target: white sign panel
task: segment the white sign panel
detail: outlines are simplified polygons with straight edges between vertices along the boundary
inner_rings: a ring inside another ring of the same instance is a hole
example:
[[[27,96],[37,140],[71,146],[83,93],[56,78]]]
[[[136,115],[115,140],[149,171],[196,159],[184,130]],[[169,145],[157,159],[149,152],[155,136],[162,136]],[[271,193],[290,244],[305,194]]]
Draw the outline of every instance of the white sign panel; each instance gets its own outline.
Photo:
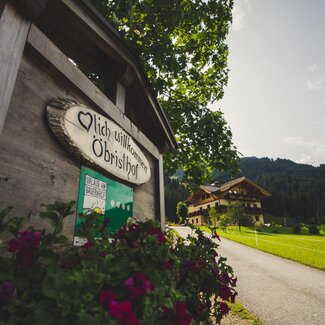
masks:
[[[119,178],[135,184],[141,184],[146,182],[150,179],[151,173],[149,163],[146,157],[130,136],[123,129],[113,122],[102,115],[81,105],[75,105],[68,108],[64,108],[64,115],[62,112],[62,108],[60,109],[50,104],[47,108],[49,123],[53,131],[64,144],[71,148],[73,153],[80,155],[92,163],[97,165]],[[58,134],[58,127],[62,129],[61,134]],[[67,142],[65,136],[69,139]],[[58,124],[58,117],[60,121]]]

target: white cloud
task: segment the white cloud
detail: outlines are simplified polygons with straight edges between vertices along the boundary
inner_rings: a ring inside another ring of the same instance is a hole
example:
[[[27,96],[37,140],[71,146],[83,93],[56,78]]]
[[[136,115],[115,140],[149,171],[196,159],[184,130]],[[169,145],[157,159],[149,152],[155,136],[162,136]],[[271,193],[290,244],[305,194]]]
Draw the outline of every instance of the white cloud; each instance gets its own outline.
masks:
[[[234,5],[232,13],[233,13],[233,20],[232,27],[233,31],[237,32],[241,30],[244,26],[246,24],[247,18],[248,15],[251,10],[249,0],[237,0]]]
[[[282,139],[282,144],[290,146],[294,146],[299,147],[300,157],[297,161],[299,163],[305,163],[315,165],[325,162],[325,139],[305,139],[300,136],[290,137],[292,136],[283,136]]]
[[[309,72],[310,71],[313,72],[315,72],[318,68],[317,64],[314,64],[308,67]]]
[[[325,84],[325,79],[323,78],[319,78],[314,80],[310,79],[305,80],[305,85],[306,89],[310,91],[313,90],[318,90],[324,88]]]
[[[316,165],[314,160],[313,160],[312,156],[307,154],[301,153],[300,157],[296,162],[301,164]]]

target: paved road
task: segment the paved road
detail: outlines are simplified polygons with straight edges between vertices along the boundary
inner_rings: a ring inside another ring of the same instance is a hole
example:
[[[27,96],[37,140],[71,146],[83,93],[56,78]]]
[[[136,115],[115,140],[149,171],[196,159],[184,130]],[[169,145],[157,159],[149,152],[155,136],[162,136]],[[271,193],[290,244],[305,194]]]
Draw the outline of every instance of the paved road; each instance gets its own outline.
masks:
[[[325,272],[318,270],[266,253],[257,250],[222,238],[219,249],[219,253],[223,256],[227,257],[229,263],[233,268],[238,277],[238,298],[246,307],[261,319],[264,324],[276,325],[280,324],[293,325],[325,325]],[[175,227],[181,236],[186,236],[192,230],[187,227]]]

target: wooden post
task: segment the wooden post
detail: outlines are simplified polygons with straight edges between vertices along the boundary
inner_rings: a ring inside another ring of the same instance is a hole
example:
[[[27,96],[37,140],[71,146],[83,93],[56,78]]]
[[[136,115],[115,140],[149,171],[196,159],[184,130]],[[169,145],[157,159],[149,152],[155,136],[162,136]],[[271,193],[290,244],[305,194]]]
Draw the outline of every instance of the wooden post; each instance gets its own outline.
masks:
[[[163,162],[163,157],[160,153],[159,158],[159,194],[160,214],[160,218],[161,226],[162,230],[165,230],[165,225],[166,221],[165,216],[165,206],[164,187],[164,181]]]
[[[125,87],[121,82],[117,82],[116,97],[116,105],[124,114],[125,112]]]
[[[10,102],[16,79],[27,37],[30,25],[30,22],[21,15],[11,3],[7,1],[3,9],[0,20],[0,134],[1,134]]]

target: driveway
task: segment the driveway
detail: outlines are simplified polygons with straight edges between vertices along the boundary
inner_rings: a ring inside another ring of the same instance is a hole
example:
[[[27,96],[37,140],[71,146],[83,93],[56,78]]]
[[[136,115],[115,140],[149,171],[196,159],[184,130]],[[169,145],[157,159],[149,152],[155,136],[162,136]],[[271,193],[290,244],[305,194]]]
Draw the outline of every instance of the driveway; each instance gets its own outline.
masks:
[[[264,324],[269,324],[276,325],[280,324],[305,325],[325,325],[325,272],[308,267],[292,261],[288,260],[266,253],[257,250],[235,242],[222,238],[218,252],[221,255],[227,257],[229,263],[233,268],[235,273],[238,277],[237,289],[238,293],[238,299],[252,312],[259,317]],[[181,235],[186,237],[192,230],[187,227],[174,227]]]

